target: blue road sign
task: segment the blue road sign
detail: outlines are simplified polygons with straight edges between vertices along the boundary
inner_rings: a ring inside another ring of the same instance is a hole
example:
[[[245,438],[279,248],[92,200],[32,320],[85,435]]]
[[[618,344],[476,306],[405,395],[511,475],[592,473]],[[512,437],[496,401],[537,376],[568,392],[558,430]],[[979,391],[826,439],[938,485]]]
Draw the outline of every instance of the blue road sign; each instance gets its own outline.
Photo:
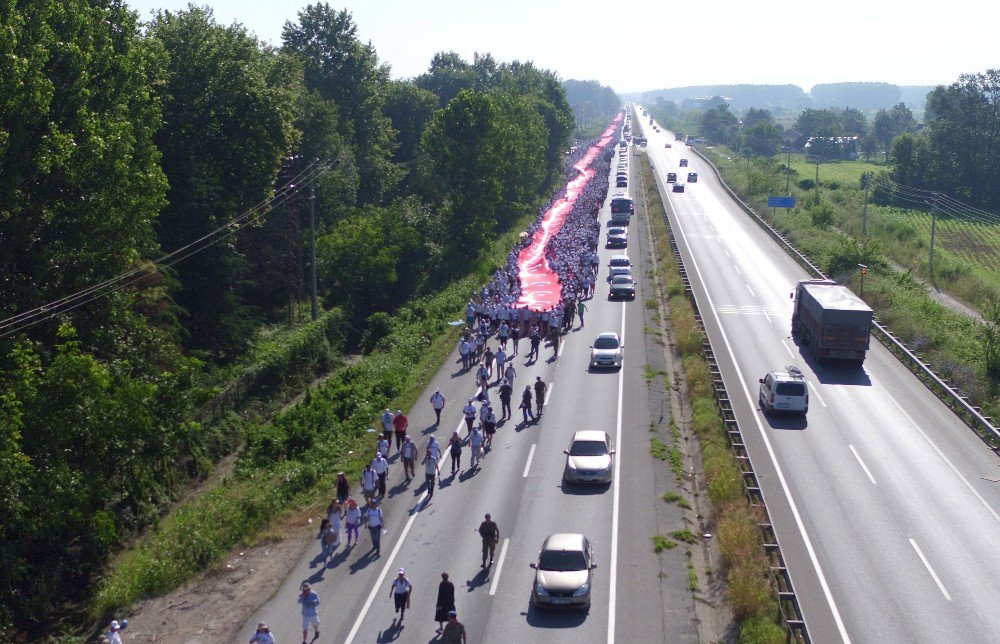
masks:
[[[777,208],[795,208],[795,197],[787,196],[789,197],[781,196],[770,196],[768,199],[768,207]]]

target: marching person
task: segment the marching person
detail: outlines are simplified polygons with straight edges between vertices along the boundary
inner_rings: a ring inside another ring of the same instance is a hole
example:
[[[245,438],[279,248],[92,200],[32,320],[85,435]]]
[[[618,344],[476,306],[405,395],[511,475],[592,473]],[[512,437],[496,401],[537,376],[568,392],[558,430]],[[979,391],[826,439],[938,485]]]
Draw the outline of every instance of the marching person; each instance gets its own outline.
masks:
[[[445,405],[445,398],[440,389],[436,389],[430,398],[430,402],[435,412],[436,417],[435,426],[436,428],[440,423],[441,413]]]
[[[320,603],[319,597],[311,588],[309,582],[303,582],[298,600],[301,605],[303,638],[304,643],[307,639],[308,631],[310,626],[314,628],[315,632],[313,640],[319,639],[319,630],[320,622],[317,612],[317,607]]]
[[[489,558],[489,565],[493,566],[495,550],[500,535],[498,525],[491,519],[491,515],[488,512],[477,530],[482,538],[483,543],[482,560],[482,567],[487,568],[487,554]]]
[[[432,450],[428,449],[422,462],[425,467],[425,479],[428,495],[428,500],[433,497],[435,485],[435,478],[440,474],[439,459]]]
[[[390,590],[390,596],[394,598],[395,612],[399,612],[399,624],[403,621],[406,608],[410,607],[410,597],[413,587],[413,585],[405,575],[405,568],[400,568],[396,579],[392,582]]]
[[[402,461],[406,480],[408,482],[415,476],[414,469],[417,450],[416,446],[412,441],[410,436],[406,435],[400,451]]]
[[[447,620],[449,611],[455,611],[455,588],[453,583],[449,581],[449,576],[446,571],[441,574],[442,580],[439,586],[434,620],[438,622],[439,626],[436,633],[439,634],[443,633],[444,624]]]

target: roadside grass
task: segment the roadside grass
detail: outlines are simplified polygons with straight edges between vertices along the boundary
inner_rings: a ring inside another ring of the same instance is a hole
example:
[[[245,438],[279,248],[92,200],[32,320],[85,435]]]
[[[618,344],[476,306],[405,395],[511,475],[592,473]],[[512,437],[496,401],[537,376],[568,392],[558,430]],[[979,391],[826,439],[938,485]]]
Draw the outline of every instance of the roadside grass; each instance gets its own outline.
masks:
[[[670,503],[674,503],[684,509],[692,509],[691,504],[679,493],[671,491],[668,491],[663,493],[662,497],[665,502]]]
[[[95,620],[113,612],[123,612],[138,599],[165,594],[220,561],[235,546],[284,537],[288,519],[302,514],[303,509],[326,506],[336,473],[342,470],[354,481],[370,453],[372,437],[365,429],[376,422],[380,408],[410,408],[453,347],[459,332],[446,323],[457,318],[468,295],[485,282],[535,215],[532,211],[491,245],[473,265],[474,271],[427,296],[416,298],[393,315],[390,330],[367,355],[335,371],[321,385],[309,388],[299,403],[265,421],[256,422],[246,429],[246,441],[235,471],[216,486],[175,505],[157,524],[111,562],[88,608]]]
[[[800,207],[787,211],[766,208],[766,195],[753,195],[748,200],[756,210],[825,272],[859,292],[861,283],[856,264],[863,263],[870,266],[864,282],[864,297],[882,322],[989,416],[1000,417],[1000,381],[987,374],[982,328],[973,319],[940,305],[927,292],[927,287],[916,278],[928,280],[931,212],[868,204],[868,243],[859,243],[863,239],[861,218],[863,194],[857,181],[837,187],[820,186],[821,200],[832,211],[830,224],[815,226],[808,210],[814,191],[801,191],[793,182],[792,195],[799,197]],[[938,217],[934,264],[935,286],[982,311],[1000,295],[1000,225]],[[739,190],[746,186],[745,164],[728,159],[724,147],[702,150],[716,164],[726,181]],[[853,174],[860,167],[845,165]],[[901,266],[904,272],[897,271],[893,265]],[[821,181],[826,167],[821,165]]]
[[[689,544],[695,544],[699,542],[699,538],[687,529],[670,532],[670,536],[677,541]]]
[[[652,436],[650,439],[650,455],[659,460],[663,461],[667,460],[669,452],[668,446],[658,436]]]
[[[739,625],[753,620],[753,631],[784,638],[784,629],[775,621],[780,612],[757,521],[753,517],[743,486],[739,468],[729,448],[727,433],[718,413],[708,366],[701,354],[704,335],[696,321],[693,308],[685,296],[678,268],[669,245],[669,233],[664,221],[665,211],[646,156],[638,158],[645,181],[645,199],[659,271],[664,280],[668,298],[667,307],[685,377],[692,410],[692,428],[699,442],[703,469],[708,485],[708,493],[715,523],[725,522],[741,528],[729,530],[729,547],[748,555],[742,558],[724,557],[723,568],[726,576],[729,599]],[[690,588],[695,593],[698,588],[697,572],[691,560],[689,549],[688,571]],[[673,424],[670,431],[676,438],[678,431]]]
[[[654,535],[651,539],[653,545],[653,549],[656,554],[660,554],[665,550],[669,550],[674,548],[678,545],[677,542],[670,539],[662,535]]]

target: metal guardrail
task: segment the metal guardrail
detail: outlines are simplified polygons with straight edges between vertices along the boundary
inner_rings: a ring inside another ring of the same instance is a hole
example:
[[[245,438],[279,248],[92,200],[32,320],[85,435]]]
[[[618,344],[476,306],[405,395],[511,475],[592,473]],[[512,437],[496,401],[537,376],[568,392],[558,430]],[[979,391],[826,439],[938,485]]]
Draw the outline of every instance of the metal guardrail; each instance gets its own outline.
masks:
[[[992,418],[983,414],[981,409],[973,404],[968,396],[964,396],[917,354],[896,337],[882,324],[876,318],[873,323],[874,333],[881,343],[910,368],[927,387],[933,393],[958,415],[995,453],[1000,454],[1000,428],[994,423]],[[698,149],[690,148],[711,167],[717,179],[733,200],[769,234],[785,247],[791,256],[814,275],[826,279],[831,279],[783,235],[741,198],[725,181],[715,164]]]
[[[729,444],[741,472],[742,481],[750,505],[760,513],[763,519],[758,525],[761,531],[763,547],[778,600],[779,614],[789,641],[810,643],[811,641],[776,535],[771,519],[724,382],[703,322],[679,248],[668,217],[664,208],[664,222],[669,235],[671,251],[676,261],[686,296],[695,311],[695,318],[705,337],[702,346],[702,353],[709,367],[718,408],[726,430]],[[654,166],[650,163],[659,190],[663,188]]]
[[[741,472],[742,481],[750,505],[762,515],[763,519],[758,525],[761,531],[763,546],[776,592],[781,620],[785,627],[789,641],[811,642],[798,600],[779,545],[771,519],[724,382],[710,341],[706,333],[702,346],[702,354],[708,364],[719,412],[724,424],[731,449]],[[682,257],[668,218],[664,211],[664,219],[670,239],[671,250],[677,263],[685,294],[695,312],[695,318],[704,333],[705,328]]]

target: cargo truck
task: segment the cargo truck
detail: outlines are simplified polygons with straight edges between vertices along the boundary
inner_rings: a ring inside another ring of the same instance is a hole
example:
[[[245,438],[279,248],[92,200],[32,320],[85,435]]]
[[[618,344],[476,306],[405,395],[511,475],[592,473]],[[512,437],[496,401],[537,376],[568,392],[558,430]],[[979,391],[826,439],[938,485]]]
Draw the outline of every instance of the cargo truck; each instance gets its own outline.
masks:
[[[829,360],[841,360],[854,363],[859,366],[863,363],[869,346],[873,312],[869,306],[846,287],[831,280],[803,280],[798,283],[792,296],[794,300],[791,327],[793,339],[799,344],[807,347],[809,355],[818,362]]]

